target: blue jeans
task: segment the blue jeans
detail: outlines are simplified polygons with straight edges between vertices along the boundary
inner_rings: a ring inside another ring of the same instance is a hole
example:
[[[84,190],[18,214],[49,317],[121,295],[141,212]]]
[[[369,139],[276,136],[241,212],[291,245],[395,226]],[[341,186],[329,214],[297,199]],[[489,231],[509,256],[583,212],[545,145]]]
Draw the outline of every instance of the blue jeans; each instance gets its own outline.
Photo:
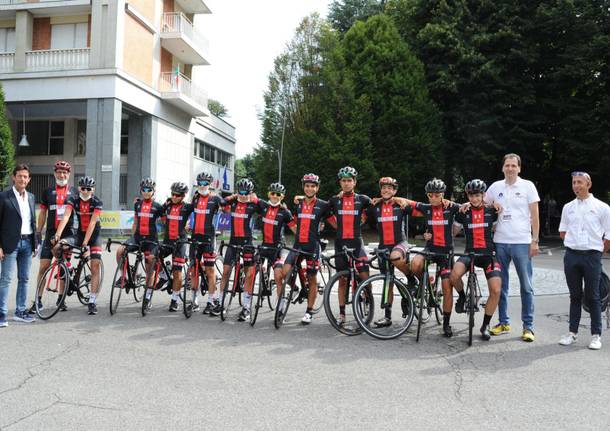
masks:
[[[8,308],[7,302],[9,287],[13,279],[16,266],[18,270],[18,279],[16,299],[16,307],[17,311],[21,312],[25,311],[27,302],[27,292],[29,280],[29,276],[32,259],[32,248],[30,240],[19,240],[17,247],[10,255],[5,253],[4,258],[1,263],[0,286],[0,318],[7,318]]]
[[[521,312],[521,318],[523,325],[523,329],[528,329],[533,331],[534,307],[534,294],[532,284],[533,271],[531,257],[529,256],[530,244],[517,244],[495,243],[497,261],[501,264],[501,272],[502,286],[499,304],[499,321],[503,324],[510,324],[508,312],[509,274],[509,266],[512,259],[520,282]]]
[[[583,296],[583,280],[584,282],[584,297],[588,299],[591,321],[591,335],[601,335],[602,331],[601,313],[600,292],[600,280],[602,268],[601,258],[602,252],[591,251],[587,253],[580,253],[567,249],[564,258],[564,270],[570,294],[569,332],[578,333],[579,325],[581,316]]]

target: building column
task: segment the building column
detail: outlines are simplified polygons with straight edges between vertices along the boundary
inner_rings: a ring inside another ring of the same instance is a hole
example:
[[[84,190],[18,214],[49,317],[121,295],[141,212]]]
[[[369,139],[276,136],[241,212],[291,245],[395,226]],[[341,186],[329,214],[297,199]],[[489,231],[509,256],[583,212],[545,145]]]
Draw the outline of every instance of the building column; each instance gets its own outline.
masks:
[[[26,71],[26,52],[32,50],[33,30],[33,16],[28,10],[16,11],[15,46],[14,69],[15,72]]]
[[[107,210],[119,210],[120,170],[120,144],[122,103],[119,99],[107,98],[105,99],[88,99],[87,104],[87,131],[86,154],[86,175],[95,177],[96,183],[96,194],[103,202]]]

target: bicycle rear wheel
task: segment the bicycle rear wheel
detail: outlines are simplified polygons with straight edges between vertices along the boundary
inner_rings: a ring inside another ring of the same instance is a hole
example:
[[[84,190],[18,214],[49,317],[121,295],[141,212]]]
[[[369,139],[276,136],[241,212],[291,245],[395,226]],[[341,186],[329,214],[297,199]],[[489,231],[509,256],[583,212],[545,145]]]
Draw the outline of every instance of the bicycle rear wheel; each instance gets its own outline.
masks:
[[[331,277],[324,291],[323,302],[326,315],[332,327],[341,333],[350,336],[363,333],[354,316],[352,304],[353,292],[353,287],[350,275],[350,271],[345,270],[336,273]],[[339,281],[341,277],[346,277],[347,281],[346,292],[342,292],[342,296],[341,300],[345,300],[345,314],[342,320],[339,320],[340,314]]]
[[[187,275],[183,277],[182,297],[183,299],[182,303],[183,305],[183,313],[186,319],[191,318],[193,311],[193,293],[198,287],[196,286],[193,288],[189,274],[187,271]]]
[[[140,302],[142,300],[146,287],[146,271],[145,262],[142,260],[137,260],[134,264],[130,269],[132,276],[131,281],[132,285],[130,287],[132,290],[134,299],[136,303]]]
[[[68,274],[68,269],[65,263],[54,261],[50,267],[43,274],[37,287],[37,297],[35,301],[36,305],[36,313],[39,318],[43,320],[47,320],[55,316],[64,302],[68,291],[70,282]]]
[[[428,298],[428,282],[425,272],[420,285],[419,285],[417,298],[418,302],[416,304],[418,311],[418,322],[417,329],[416,342],[419,342],[421,331],[421,327],[425,322],[423,317],[424,315],[424,304],[427,308]],[[429,318],[429,313],[426,321],[426,323]]]
[[[124,254],[116,268],[113,278],[111,289],[109,309],[111,315],[115,314],[118,308],[119,303],[122,292],[125,288],[127,282],[126,277],[122,276],[122,274],[127,274],[128,264],[128,259]]]
[[[232,305],[234,305],[233,302],[238,290],[239,276],[235,274],[236,268],[234,267],[230,270],[233,274],[233,280],[231,283],[231,277],[229,277],[229,281],[223,292],[221,300],[222,308],[220,315],[222,321],[225,321],[228,317],[231,311],[233,311]]]
[[[468,345],[471,346],[473,339],[473,332],[475,321],[474,316],[476,308],[476,292],[477,288],[476,283],[476,276],[471,272],[468,278],[468,293],[467,297],[468,307]]]
[[[443,321],[443,313],[442,304],[444,300],[443,295],[442,281],[439,276],[439,272],[437,271],[434,277],[433,283],[430,283],[431,297],[434,302],[435,317],[439,326]]]
[[[253,282],[252,288],[251,303],[251,309],[250,311],[249,322],[252,327],[256,322],[259,310],[262,304],[262,298],[263,300],[262,291],[262,287],[264,282],[263,278],[264,276],[262,268],[256,267],[254,268],[258,270],[259,276],[259,283]]]

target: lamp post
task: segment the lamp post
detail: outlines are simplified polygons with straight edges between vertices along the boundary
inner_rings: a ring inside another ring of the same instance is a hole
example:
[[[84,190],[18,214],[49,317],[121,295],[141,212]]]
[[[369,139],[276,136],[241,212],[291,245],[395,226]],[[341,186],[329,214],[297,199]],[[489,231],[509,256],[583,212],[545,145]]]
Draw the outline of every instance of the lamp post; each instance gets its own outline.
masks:
[[[25,103],[22,111],[23,115],[23,133],[20,141],[18,145],[20,147],[28,147],[30,146],[28,141],[27,138],[25,128]]]
[[[285,103],[283,115],[283,119],[282,132],[281,140],[280,149],[278,153],[278,161],[279,165],[278,174],[278,182],[281,183],[282,173],[283,149],[285,134],[286,118],[286,114],[288,103],[289,90],[291,83],[293,70],[295,65],[295,61],[291,60],[290,66],[290,70],[288,80],[288,86],[285,90],[285,96],[284,94]]]

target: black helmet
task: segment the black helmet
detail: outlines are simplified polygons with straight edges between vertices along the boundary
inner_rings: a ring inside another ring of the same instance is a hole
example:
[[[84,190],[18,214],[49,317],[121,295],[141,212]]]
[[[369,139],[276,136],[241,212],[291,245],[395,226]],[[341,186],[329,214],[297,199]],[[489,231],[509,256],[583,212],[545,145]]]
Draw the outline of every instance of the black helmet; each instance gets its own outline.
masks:
[[[248,194],[253,192],[254,190],[254,185],[252,181],[246,178],[244,178],[239,180],[236,184],[236,190],[239,192],[247,192]]]
[[[350,177],[355,179],[357,177],[358,173],[353,167],[347,166],[340,169],[337,174],[339,179],[343,178],[347,178]]]
[[[277,183],[271,183],[268,188],[269,193],[270,192],[273,192],[281,194],[285,194],[286,190],[285,186],[282,185],[282,184],[275,182]]]
[[[202,172],[198,174],[196,180],[197,182],[204,181],[208,181],[210,184],[213,180],[213,176],[210,174],[206,172]]]
[[[320,184],[320,181],[319,176],[313,173],[307,173],[309,174],[305,174],[302,178],[302,184],[308,183],[312,183],[318,185]]]
[[[78,182],[78,186],[81,187],[95,187],[95,180],[91,177],[83,176],[85,177],[79,178]]]
[[[487,187],[487,186],[484,181],[483,181],[479,179],[474,179],[465,184],[465,192],[468,194],[484,193],[486,191]]]
[[[428,181],[426,185],[425,186],[425,192],[428,193],[444,193],[446,190],[446,186],[444,182],[440,179],[434,178],[432,180]]]
[[[154,190],[156,186],[156,184],[154,180],[152,178],[148,177],[144,177],[141,181],[140,184],[140,188],[150,188]]]
[[[180,182],[176,182],[171,185],[171,192],[176,194],[185,195],[188,191],[188,186],[184,183]]]
[[[385,185],[389,185],[396,189],[398,188],[398,181],[395,179],[391,177],[381,177],[379,181],[379,186],[380,188]]]

